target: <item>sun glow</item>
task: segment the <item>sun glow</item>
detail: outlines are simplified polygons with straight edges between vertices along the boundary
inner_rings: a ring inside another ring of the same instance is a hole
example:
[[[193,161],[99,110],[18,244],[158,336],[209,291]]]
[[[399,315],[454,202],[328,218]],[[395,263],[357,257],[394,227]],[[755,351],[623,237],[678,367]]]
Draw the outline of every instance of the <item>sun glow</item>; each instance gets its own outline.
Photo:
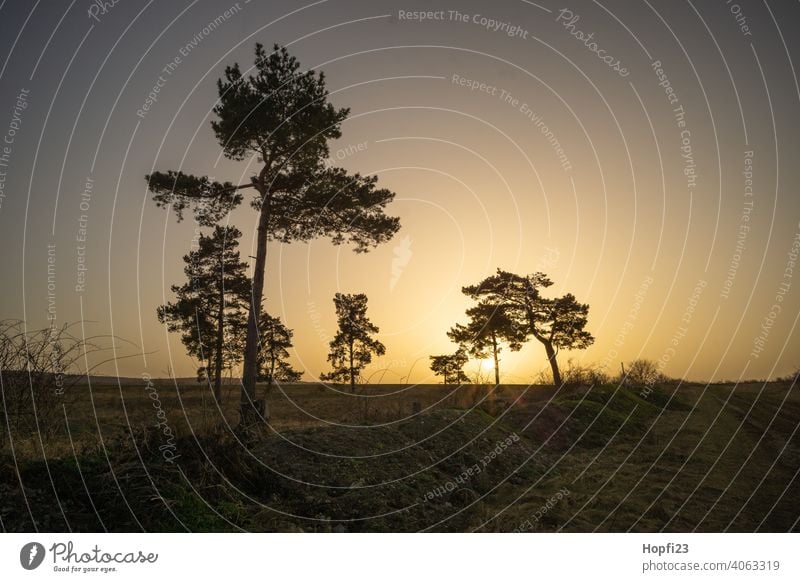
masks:
[[[480,369],[485,369],[489,370],[494,368],[494,362],[493,358],[484,358],[479,360],[478,361],[478,362]]]

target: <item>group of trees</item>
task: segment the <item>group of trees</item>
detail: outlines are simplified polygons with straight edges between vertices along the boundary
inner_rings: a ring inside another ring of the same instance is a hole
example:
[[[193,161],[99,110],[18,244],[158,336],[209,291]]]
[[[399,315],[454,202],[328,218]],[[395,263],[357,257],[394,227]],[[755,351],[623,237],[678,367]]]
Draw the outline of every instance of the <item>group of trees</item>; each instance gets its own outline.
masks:
[[[584,349],[593,344],[594,338],[586,329],[589,306],[578,302],[572,293],[554,298],[545,298],[541,292],[554,284],[543,272],[523,276],[499,269],[496,273],[475,285],[463,287],[462,292],[478,303],[467,310],[468,323],[455,325],[447,334],[459,347],[455,354],[431,356],[431,369],[438,375],[442,375],[446,384],[450,380],[460,382],[465,377],[461,368],[468,362],[467,354],[481,359],[491,357],[493,361],[496,385],[500,383],[500,353],[503,345],[516,352],[532,337],[542,344],[552,372],[553,383],[558,387],[563,383],[557,357],[560,350]]]
[[[235,161],[247,161],[255,169],[249,180],[238,185],[180,171],[154,172],[145,178],[157,206],[173,209],[179,222],[188,208],[201,226],[213,228],[211,235],[201,235],[198,248],[184,257],[187,282],[171,287],[177,299],[158,308],[158,318],[172,331],[180,331],[187,350],[201,362],[198,374],[213,384],[215,396],[220,399],[223,371],[242,365],[241,422],[246,426],[270,415],[264,402],[256,400],[255,381],[296,380],[300,375],[286,362],[293,332],[263,309],[268,242],[287,243],[328,236],[334,244],[350,242],[358,254],[389,240],[399,230],[399,219],[384,212],[396,194],[377,186],[377,177],[349,173],[328,163],[329,140],[341,137],[341,126],[350,111],[330,104],[324,74],[301,69],[298,60],[277,44],[271,52],[256,43],[254,67],[243,73],[237,63],[227,67],[217,86],[219,97],[211,126],[225,157]],[[585,329],[589,307],[570,294],[554,298],[543,298],[542,291],[553,284],[544,274],[519,275],[498,269],[497,273],[462,291],[477,303],[467,311],[467,323],[455,325],[447,334],[460,348],[453,354],[432,356],[432,369],[447,382],[462,382],[468,356],[493,359],[496,383],[500,383],[500,353],[504,347],[516,352],[532,337],[543,345],[556,386],[562,383],[557,357],[560,350],[585,349],[595,340]],[[322,378],[347,383],[354,389],[358,376],[374,355],[383,355],[386,347],[373,337],[379,329],[366,318],[366,295],[337,294],[334,299],[339,327],[328,358],[333,370]],[[253,192],[250,204],[257,216],[254,263],[251,278],[237,249],[241,232],[233,226],[219,226],[243,202],[245,189]]]
[[[244,201],[243,190],[252,189],[251,206],[257,214],[256,253],[249,289],[242,361],[241,422],[245,428],[270,416],[265,402],[257,400],[255,390],[263,344],[261,337],[262,305],[266,275],[265,270],[268,242],[290,243],[326,236],[335,244],[351,242],[356,252],[363,252],[390,239],[399,228],[399,219],[383,212],[396,194],[376,187],[377,177],[348,174],[344,169],[325,164],[329,154],[328,140],[341,137],[341,125],[350,112],[347,108],[335,108],[329,101],[324,75],[311,70],[302,71],[299,62],[284,48],[276,45],[271,53],[257,43],[254,66],[244,74],[238,64],[226,67],[224,75],[217,83],[219,100],[213,111],[217,118],[210,124],[226,158],[236,161],[247,161],[255,170],[249,181],[239,184],[220,182],[206,176],[197,176],[178,171],[154,172],[145,178],[157,205],[174,210],[179,221],[187,208],[192,209],[199,225],[213,227]],[[215,369],[224,362],[224,353],[212,362]]]
[[[158,307],[157,312],[159,321],[167,325],[168,331],[179,332],[188,353],[202,362],[197,372],[199,381],[206,380],[213,385],[215,399],[220,403],[223,371],[232,369],[243,361],[248,306],[251,295],[251,281],[246,275],[246,264],[241,261],[238,247],[241,234],[235,227],[217,225],[211,235],[200,234],[197,248],[184,256],[186,283],[171,286],[177,300]],[[350,384],[353,392],[362,370],[372,361],[372,356],[385,354],[385,346],[373,336],[380,331],[366,316],[368,297],[364,294],[336,294],[334,300],[338,330],[330,344],[329,360],[333,371],[322,375],[322,379]],[[287,361],[294,333],[280,319],[262,310],[259,320],[257,363],[257,379],[271,385],[275,382],[297,382],[303,376]]]
[[[223,370],[231,370],[243,361],[248,310],[251,293],[251,282],[246,273],[247,264],[242,261],[238,249],[241,232],[234,227],[216,225],[210,235],[200,234],[196,248],[184,256],[186,283],[171,286],[177,300],[157,308],[158,319],[171,331],[181,333],[181,339],[189,354],[202,362],[197,371],[198,380],[212,383],[215,400],[221,403]],[[277,317],[273,317],[262,310],[259,320],[258,379],[271,384],[275,381],[296,382],[302,374],[293,369],[286,359],[292,346],[292,332]]]

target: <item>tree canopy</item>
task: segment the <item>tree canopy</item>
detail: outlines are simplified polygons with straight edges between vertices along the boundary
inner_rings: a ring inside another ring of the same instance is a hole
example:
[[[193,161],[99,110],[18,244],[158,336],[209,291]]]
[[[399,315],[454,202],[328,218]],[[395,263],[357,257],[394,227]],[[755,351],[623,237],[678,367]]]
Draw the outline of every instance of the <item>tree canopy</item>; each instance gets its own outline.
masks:
[[[210,235],[200,234],[197,248],[184,256],[186,282],[181,285],[171,285],[177,299],[157,308],[157,315],[160,322],[166,324],[169,331],[181,333],[181,340],[188,352],[202,362],[198,370],[198,378],[213,381],[215,398],[220,399],[222,370],[233,366],[242,361],[242,340],[246,323],[246,316],[250,293],[250,281],[246,274],[247,264],[241,261],[238,249],[241,232],[233,226],[216,226]]]
[[[511,351],[519,351],[525,339],[525,335],[515,323],[514,319],[508,314],[504,306],[483,301],[465,311],[469,319],[466,325],[456,324],[448,333],[448,337],[466,349],[469,354],[477,358],[482,358],[492,357],[494,363],[495,383],[500,384],[499,355],[502,350],[501,343],[506,343]]]
[[[456,383],[461,383],[469,381],[463,370],[464,365],[468,362],[468,357],[464,349],[460,348],[453,354],[430,356],[431,362],[430,368],[435,374],[443,377],[443,384]]]
[[[476,285],[464,287],[463,292],[472,298],[492,305],[501,306],[506,314],[513,320],[517,329],[526,336],[531,336],[544,345],[548,361],[552,370],[554,383],[561,386],[561,378],[556,357],[560,349],[584,349],[593,344],[594,338],[585,328],[587,323],[589,306],[578,302],[573,294],[569,293],[557,298],[549,299],[542,296],[541,291],[553,285],[552,281],[543,273],[535,273],[523,276],[498,269],[496,274],[488,277]]]
[[[288,349],[293,346],[292,340],[293,332],[282,323],[279,317],[274,317],[263,311],[259,320],[259,338],[260,342],[259,357],[259,380],[268,382],[270,388],[274,382],[296,382],[300,380],[302,372],[296,371],[286,359],[290,356]]]
[[[268,239],[284,242],[305,241],[322,236],[329,236],[335,245],[350,241],[359,253],[390,239],[399,228],[399,218],[384,215],[383,209],[394,199],[394,192],[376,187],[377,177],[349,174],[342,168],[328,166],[324,163],[329,154],[328,140],[341,137],[341,125],[350,111],[345,108],[337,109],[329,103],[324,74],[312,70],[300,71],[300,63],[285,48],[277,45],[268,55],[262,44],[256,44],[254,74],[243,75],[238,64],[226,67],[224,78],[218,80],[219,102],[213,111],[218,118],[210,123],[225,156],[237,162],[254,156],[260,169],[245,183],[238,185],[178,171],[154,172],[145,178],[158,206],[172,208],[180,221],[186,208],[194,209],[196,220],[204,225],[213,225],[244,201],[243,189],[254,188],[250,204],[258,211],[267,203],[270,217],[265,233]]]

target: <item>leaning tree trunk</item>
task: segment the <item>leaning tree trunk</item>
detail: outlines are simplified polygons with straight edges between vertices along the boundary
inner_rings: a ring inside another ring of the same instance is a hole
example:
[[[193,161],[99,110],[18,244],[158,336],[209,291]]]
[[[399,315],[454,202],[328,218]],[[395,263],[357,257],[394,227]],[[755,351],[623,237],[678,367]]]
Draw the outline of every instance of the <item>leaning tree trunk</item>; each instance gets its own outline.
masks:
[[[256,401],[256,388],[259,340],[258,335],[258,320],[262,302],[266,261],[269,218],[269,197],[264,195],[261,207],[257,232],[257,246],[251,292],[251,301],[249,311],[244,358],[240,410],[240,423],[245,428],[260,422],[260,415],[265,420],[269,420],[269,413],[265,401]]]
[[[545,347],[547,357],[551,367],[553,378],[553,382],[555,387],[561,387],[562,383],[562,380],[557,361],[556,353],[551,342],[543,342]]]

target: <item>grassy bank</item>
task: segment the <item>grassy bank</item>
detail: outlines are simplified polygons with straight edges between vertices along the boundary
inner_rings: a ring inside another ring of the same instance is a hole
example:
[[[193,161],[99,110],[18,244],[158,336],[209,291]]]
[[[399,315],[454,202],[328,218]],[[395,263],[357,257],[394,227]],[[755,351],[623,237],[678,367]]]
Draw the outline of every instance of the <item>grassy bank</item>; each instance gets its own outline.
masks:
[[[159,399],[175,437],[171,442],[153,424],[153,404],[133,393],[136,387],[100,389],[65,406],[68,432],[40,442],[35,437],[6,443],[0,462],[0,517],[4,531],[240,531],[662,531],[797,531],[800,457],[798,390],[783,382],[763,385],[663,386],[650,393],[614,386],[556,391],[540,387],[508,386],[493,392],[489,387],[371,387],[354,396],[311,385],[288,387],[268,395],[276,422],[265,433],[242,442],[223,422],[235,419],[235,398],[216,416],[201,388],[159,386]],[[98,415],[86,414],[93,402]]]

